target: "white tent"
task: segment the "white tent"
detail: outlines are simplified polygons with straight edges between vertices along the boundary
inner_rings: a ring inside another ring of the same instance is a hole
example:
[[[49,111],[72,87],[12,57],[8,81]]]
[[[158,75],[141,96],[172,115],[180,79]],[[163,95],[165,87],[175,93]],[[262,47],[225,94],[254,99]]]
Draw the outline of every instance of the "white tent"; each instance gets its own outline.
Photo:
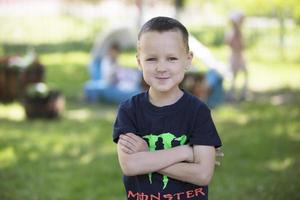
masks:
[[[122,26],[123,27],[117,26],[119,27],[113,27],[109,28],[105,31],[98,35],[94,44],[91,54],[92,58],[94,58],[98,56],[102,57],[107,51],[111,44],[115,43],[119,44],[122,49],[130,48],[136,46],[137,34],[137,33],[136,29],[132,27]]]

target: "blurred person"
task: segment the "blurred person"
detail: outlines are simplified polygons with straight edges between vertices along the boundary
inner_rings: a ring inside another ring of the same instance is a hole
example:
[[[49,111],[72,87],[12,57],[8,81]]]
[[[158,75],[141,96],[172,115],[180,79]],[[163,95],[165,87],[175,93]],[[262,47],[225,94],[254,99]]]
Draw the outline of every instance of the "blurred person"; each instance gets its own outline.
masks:
[[[230,48],[231,52],[230,59],[229,58],[230,69],[232,77],[230,89],[229,94],[229,98],[233,100],[240,100],[245,99],[248,91],[248,72],[243,54],[244,46],[242,31],[242,26],[245,17],[243,13],[239,11],[235,11],[230,14],[231,30],[226,33],[225,37],[225,41]],[[239,74],[243,73],[243,83],[241,91],[239,95],[237,94],[236,87],[236,80]]]
[[[107,52],[103,57],[100,64],[101,68],[101,73],[103,81],[107,83],[105,84],[111,85],[115,85],[117,82],[117,78],[118,68],[120,68],[120,67],[117,60],[120,53],[120,47],[117,43],[113,43],[109,48]]]
[[[184,78],[180,85],[180,87],[187,91],[192,93],[195,96],[201,99],[202,101],[207,103],[208,98],[209,94],[209,87],[207,81],[205,77],[205,74],[201,73],[195,73],[191,72],[193,73],[186,73]]]
[[[204,73],[195,73],[191,71],[191,72],[186,73],[184,78],[180,85],[182,88],[190,92],[201,100],[206,103],[209,108],[214,108],[221,104],[223,102],[224,96],[224,90],[222,85],[223,83],[223,77],[214,69],[209,69]]]
[[[124,176],[123,180],[128,200],[139,199],[208,199],[208,185],[212,178],[214,171],[216,148],[221,146],[221,142],[211,116],[209,108],[198,98],[183,90],[179,86],[184,77],[184,73],[191,65],[193,54],[189,49],[188,40],[188,33],[185,27],[177,20],[166,17],[156,17],[145,23],[139,32],[137,47],[137,60],[139,67],[142,71],[145,82],[149,85],[149,90],[132,97],[121,103],[114,126],[113,139],[117,144],[117,149],[119,161]]]
[[[142,90],[141,87],[141,75],[138,70],[130,69],[119,65],[118,60],[121,50],[120,46],[116,43],[112,43],[109,47],[106,53],[99,59],[94,59],[99,62],[91,61],[95,65],[89,68],[96,68],[97,66],[97,70],[93,70],[93,73],[99,73],[93,76],[98,78],[94,80],[90,80],[85,84],[84,93],[85,91],[85,96],[88,101],[93,102],[101,100],[113,103],[119,103],[132,96],[138,93]]]
[[[205,75],[206,83],[209,89],[207,101],[207,105],[211,108],[215,108],[216,107],[222,103],[224,99],[223,78],[219,72],[218,72],[214,69],[209,69],[206,73]]]

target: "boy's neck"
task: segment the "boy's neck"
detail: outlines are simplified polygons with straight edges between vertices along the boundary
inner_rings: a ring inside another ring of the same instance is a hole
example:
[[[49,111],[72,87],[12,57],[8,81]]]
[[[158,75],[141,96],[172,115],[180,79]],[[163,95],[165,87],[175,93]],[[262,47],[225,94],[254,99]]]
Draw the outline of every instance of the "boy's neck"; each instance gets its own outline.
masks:
[[[183,91],[178,88],[173,91],[165,92],[158,92],[151,89],[151,87],[150,86],[149,93],[149,100],[151,103],[152,104],[158,107],[161,107],[171,105],[177,102],[183,95]]]

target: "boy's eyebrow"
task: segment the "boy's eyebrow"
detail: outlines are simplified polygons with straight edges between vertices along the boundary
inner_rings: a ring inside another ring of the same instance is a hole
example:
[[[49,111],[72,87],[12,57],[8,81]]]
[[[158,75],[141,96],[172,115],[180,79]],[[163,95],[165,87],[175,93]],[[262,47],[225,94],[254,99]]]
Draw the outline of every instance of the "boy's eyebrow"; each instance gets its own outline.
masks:
[[[157,57],[157,55],[153,54],[144,54],[146,58],[147,57]]]
[[[155,53],[142,53],[147,57],[155,57],[158,55]],[[173,52],[175,53],[171,52],[169,53],[163,54],[166,56],[177,56],[177,53]]]

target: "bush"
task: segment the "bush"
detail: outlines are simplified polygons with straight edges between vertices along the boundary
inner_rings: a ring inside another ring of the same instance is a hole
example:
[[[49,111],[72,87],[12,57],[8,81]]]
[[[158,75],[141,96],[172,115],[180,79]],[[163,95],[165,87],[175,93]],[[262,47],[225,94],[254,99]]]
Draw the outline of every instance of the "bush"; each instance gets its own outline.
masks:
[[[191,30],[192,35],[193,35],[200,41],[204,44],[208,46],[220,46],[224,44],[224,37],[225,31],[224,27],[204,27],[198,30]]]

